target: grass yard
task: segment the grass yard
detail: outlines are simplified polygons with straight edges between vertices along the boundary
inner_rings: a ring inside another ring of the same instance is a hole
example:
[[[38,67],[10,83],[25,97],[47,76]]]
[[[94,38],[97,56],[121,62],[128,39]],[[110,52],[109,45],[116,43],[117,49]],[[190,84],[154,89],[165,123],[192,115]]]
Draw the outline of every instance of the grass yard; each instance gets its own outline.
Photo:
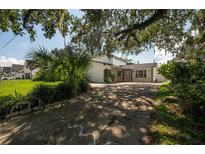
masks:
[[[24,96],[30,92],[33,88],[35,86],[39,84],[45,83],[43,84],[49,84],[53,85],[59,83],[57,82],[49,82],[51,83],[47,82],[38,81],[26,80],[3,80],[2,82],[1,80],[0,87],[0,96],[5,96],[10,95],[14,96],[15,95],[15,91],[19,94],[23,95]]]
[[[169,83],[166,83],[160,87],[159,93],[156,98],[156,99],[158,103],[156,107],[156,110],[152,125],[151,124],[151,129],[155,143],[156,144],[204,144],[205,142],[205,132],[204,134],[205,126],[205,121],[204,119],[200,120],[195,120],[188,117],[184,114],[179,104],[184,102],[162,102],[163,99],[167,96],[173,95],[173,93],[171,93],[167,87]]]

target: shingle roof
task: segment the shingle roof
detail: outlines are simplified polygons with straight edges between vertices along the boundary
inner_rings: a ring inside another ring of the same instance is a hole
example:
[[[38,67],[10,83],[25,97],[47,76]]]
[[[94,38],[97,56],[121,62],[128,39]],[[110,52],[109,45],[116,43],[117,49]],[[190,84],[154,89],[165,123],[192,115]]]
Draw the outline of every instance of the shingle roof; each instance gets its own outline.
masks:
[[[11,67],[4,67],[3,70],[4,73],[10,73],[11,71]]]
[[[22,70],[23,70],[23,65],[14,64],[13,63],[11,68],[13,73],[14,72],[18,72]]]
[[[30,60],[26,60],[25,63],[26,67],[30,69],[31,70],[33,70],[37,68],[34,64],[34,61]]]
[[[28,66],[32,64],[34,62],[31,60],[25,60],[26,65]]]

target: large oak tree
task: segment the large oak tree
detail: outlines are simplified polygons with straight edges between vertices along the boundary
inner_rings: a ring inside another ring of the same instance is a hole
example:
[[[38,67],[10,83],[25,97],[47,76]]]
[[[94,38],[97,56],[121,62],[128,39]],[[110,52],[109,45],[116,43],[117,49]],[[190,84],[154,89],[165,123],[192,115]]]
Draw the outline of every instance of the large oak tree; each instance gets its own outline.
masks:
[[[71,39],[71,43],[80,46],[93,55],[100,53],[104,53],[109,54],[118,51],[131,54],[136,54],[156,46],[160,49],[164,49],[169,52],[176,53],[180,52],[183,55],[192,53],[204,53],[205,31],[205,10],[174,10],[176,9],[168,10],[121,10],[117,9],[113,10],[81,10],[84,14],[80,17],[75,17],[70,14],[68,10],[0,10],[0,31],[4,32],[11,30],[16,35],[22,35],[28,32],[32,40],[34,40],[36,36],[35,25],[41,25],[43,31],[46,38],[52,38],[58,28],[63,36],[68,35]]]
[[[120,51],[126,53],[137,54],[141,52],[156,46],[160,49],[164,49],[169,52],[176,53],[183,50],[193,50],[193,44],[204,44],[204,35],[205,29],[204,25],[205,19],[205,15],[204,10],[83,10],[84,16],[80,19],[78,19],[78,22],[73,29],[76,35],[72,38],[75,43],[79,42],[87,47],[93,54],[101,52],[111,53],[115,51]],[[197,35],[193,36],[193,32],[198,32],[196,31],[200,32]],[[202,48],[204,46],[199,46]]]

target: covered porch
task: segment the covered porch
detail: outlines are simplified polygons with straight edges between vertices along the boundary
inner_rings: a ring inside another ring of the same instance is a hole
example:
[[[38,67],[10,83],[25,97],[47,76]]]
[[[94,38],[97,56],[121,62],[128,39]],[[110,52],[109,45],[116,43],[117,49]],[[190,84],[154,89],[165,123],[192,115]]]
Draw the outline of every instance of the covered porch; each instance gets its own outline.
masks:
[[[113,66],[112,71],[114,74],[115,75],[114,82],[132,82],[132,69],[119,67],[114,67]]]

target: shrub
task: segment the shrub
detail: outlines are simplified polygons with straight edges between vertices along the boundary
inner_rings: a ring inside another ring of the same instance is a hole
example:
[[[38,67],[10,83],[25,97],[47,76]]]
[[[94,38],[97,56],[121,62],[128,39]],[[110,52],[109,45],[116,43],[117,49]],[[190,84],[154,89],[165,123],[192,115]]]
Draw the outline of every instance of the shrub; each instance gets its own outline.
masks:
[[[84,79],[86,75],[88,68],[90,64],[91,58],[87,53],[86,55],[82,48],[78,48],[75,46],[67,46],[66,48],[62,49],[54,49],[50,51],[46,49],[43,47],[35,48],[31,49],[29,53],[27,54],[27,58],[33,60],[33,66],[39,68],[39,70],[34,80],[55,81],[72,81],[77,79],[78,80]]]
[[[4,119],[7,114],[10,113],[10,112],[12,108],[16,103],[12,100],[14,100],[14,97],[10,95],[6,96],[1,96],[0,99],[0,119]]]
[[[28,95],[28,101],[32,102],[31,105],[32,107],[35,106],[39,105],[41,102],[41,105],[44,105],[67,99],[68,99],[76,95],[81,92],[85,92],[88,90],[89,84],[86,80],[82,80],[78,81],[66,81],[54,86],[42,84],[35,87],[32,92]]]
[[[159,69],[159,73],[163,75],[166,79],[171,80],[172,85],[173,84],[176,84],[181,83],[181,84],[189,82],[191,79],[193,71],[192,66],[193,65],[189,62],[184,62],[179,61],[181,62],[172,61],[167,64],[163,64]]]
[[[179,62],[173,61],[161,66],[159,70],[159,71],[163,76],[171,81],[170,87],[178,97],[183,99],[184,101],[181,105],[185,112],[194,117],[196,117],[200,115],[205,115],[205,66],[204,62],[197,60],[189,62]]]
[[[86,80],[82,80],[80,81],[79,82],[79,86],[80,92],[87,92],[87,91],[89,88],[89,82]]]
[[[61,83],[55,87],[56,93],[55,97],[59,100],[62,100],[70,98],[74,96],[78,93],[79,89],[78,91],[79,88],[77,83],[75,82],[71,82],[68,81]]]
[[[32,92],[28,95],[28,99],[34,101],[34,102],[39,101],[41,101],[43,104],[44,105],[52,103],[56,101],[55,95],[56,95],[55,87],[50,85],[43,84],[39,84],[41,85],[37,85],[36,88],[35,86]]]

